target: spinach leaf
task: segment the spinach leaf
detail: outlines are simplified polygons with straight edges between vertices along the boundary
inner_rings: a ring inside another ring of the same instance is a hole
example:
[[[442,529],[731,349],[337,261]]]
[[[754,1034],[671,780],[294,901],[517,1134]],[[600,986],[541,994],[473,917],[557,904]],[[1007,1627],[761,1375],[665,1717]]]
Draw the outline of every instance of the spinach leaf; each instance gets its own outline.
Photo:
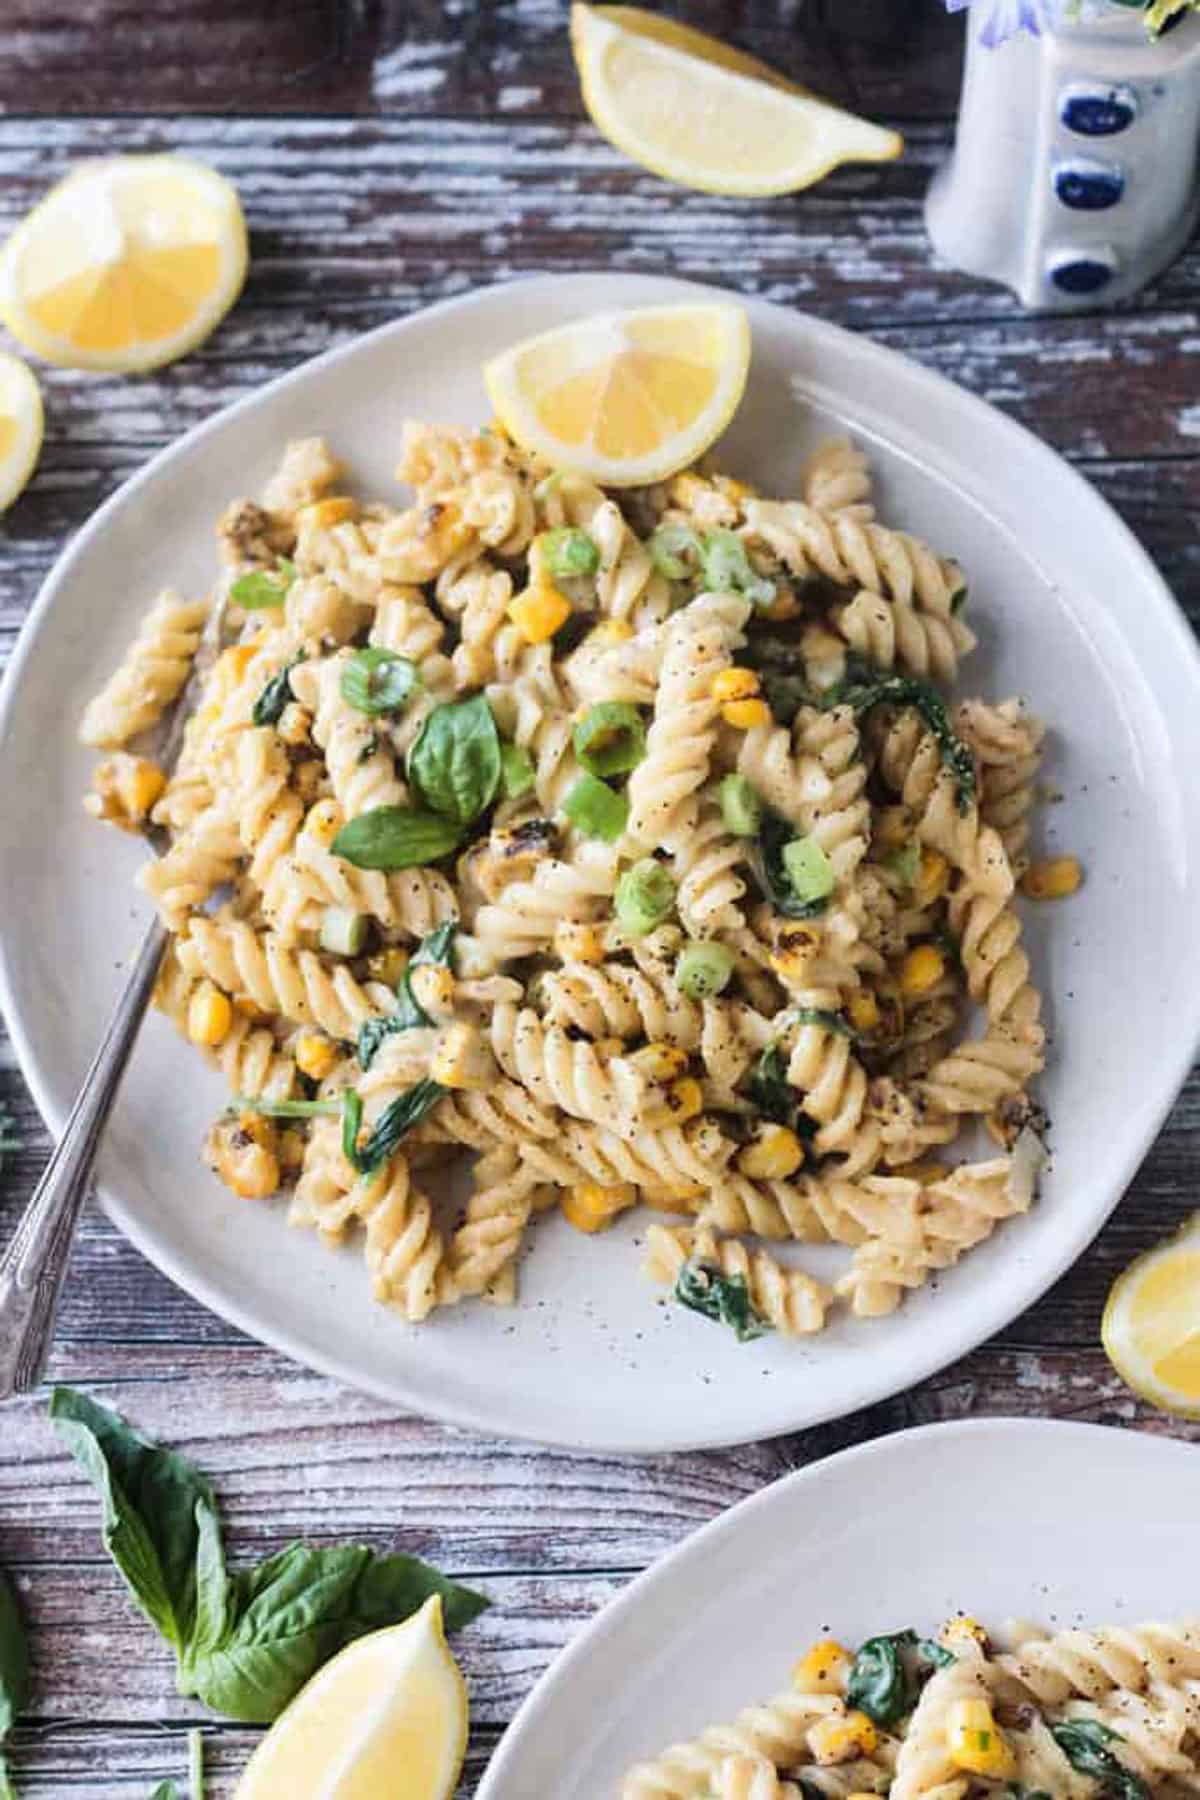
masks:
[[[896,1723],[910,1707],[912,1697],[907,1672],[900,1653],[902,1648],[914,1646],[918,1640],[914,1631],[907,1629],[900,1632],[878,1636],[865,1641],[856,1655],[847,1680],[846,1697],[848,1705],[865,1713],[876,1725],[886,1728]]]
[[[1051,1734],[1074,1770],[1099,1782],[1105,1796],[1115,1800],[1150,1800],[1150,1792],[1143,1781],[1107,1748],[1108,1743],[1123,1741],[1119,1734],[1098,1721],[1087,1719],[1076,1719],[1049,1726]]]
[[[230,1577],[229,1627],[215,1646],[180,1663],[180,1693],[196,1696],[214,1710],[247,1723],[269,1723],[325,1661],[356,1638],[410,1616],[433,1594],[441,1594],[447,1630],[456,1630],[470,1622],[488,1603],[482,1596],[451,1581],[417,1559],[400,1555],[379,1555],[361,1545],[314,1548],[295,1541],[256,1568]]]
[[[461,827],[452,820],[435,813],[401,806],[382,806],[365,811],[342,826],[331,844],[332,852],[359,868],[390,871],[422,866],[438,861],[457,848],[462,836]]]
[[[752,1305],[745,1279],[742,1275],[726,1275],[718,1268],[705,1262],[689,1260],[681,1268],[673,1293],[675,1300],[684,1306],[732,1329],[739,1343],[753,1340],[765,1334],[771,1328]]]
[[[139,1607],[176,1649],[178,1690],[247,1723],[270,1723],[326,1658],[365,1632],[403,1621],[433,1593],[442,1595],[447,1629],[454,1630],[469,1622],[489,1602],[412,1557],[378,1554],[360,1545],[313,1548],[295,1542],[254,1569],[227,1573],[218,1510],[208,1482],[187,1459],[147,1441],[113,1413],[70,1389],[58,1388],[52,1398],[50,1416],[102,1495],[106,1542]]]
[[[470,699],[442,704],[431,711],[410,751],[407,764],[408,776],[427,805],[436,813],[464,828],[474,822],[494,800],[501,781],[502,763],[500,741],[494,718],[483,695],[476,695]]]
[[[305,653],[302,649],[297,655],[266,683],[254,704],[252,711],[253,725],[260,727],[277,725],[285,709],[295,698],[290,685],[290,673],[294,667],[305,659]]]
[[[275,575],[258,569],[233,580],[229,590],[230,598],[244,610],[259,610],[282,606],[297,574],[294,564],[281,556],[277,561]]]
[[[16,1132],[13,1119],[6,1109],[0,1107],[0,1170],[2,1170],[6,1156],[19,1151],[22,1142]]]
[[[357,1052],[359,1064],[364,1070],[369,1067],[380,1045],[388,1036],[411,1029],[432,1026],[434,1022],[420,1005],[412,991],[411,974],[413,969],[422,965],[438,965],[453,969],[453,940],[458,928],[458,920],[449,920],[423,939],[407,965],[397,990],[397,1007],[393,1013],[365,1020],[358,1031]]]
[[[353,1150],[345,1149],[348,1158],[362,1174],[372,1174],[394,1154],[402,1138],[413,1128],[438,1104],[448,1091],[442,1084],[429,1078],[424,1078],[406,1089],[384,1109],[365,1141]]]
[[[15,1800],[15,1792],[7,1772],[3,1746],[27,1697],[29,1670],[28,1654],[24,1631],[14,1594],[4,1574],[0,1570],[0,1800]]]
[[[846,680],[829,691],[819,703],[826,708],[842,704],[849,705],[860,720],[880,704],[915,708],[937,743],[942,760],[954,779],[959,812],[966,813],[976,796],[976,774],[974,760],[969,748],[953,729],[945,701],[931,684],[914,676],[882,674],[867,665],[855,663],[848,672]]]
[[[784,848],[800,836],[796,828],[782,816],[765,807],[757,841],[750,847],[748,861],[764,896],[782,916],[797,919],[811,918],[827,910],[829,903],[828,895],[812,899],[800,899],[795,892],[784,861]]]
[[[50,1416],[61,1438],[101,1495],[104,1542],[140,1611],[181,1654],[199,1629],[210,1630],[222,1619],[225,1573],[216,1503],[210,1484],[187,1459],[147,1441],[118,1416],[85,1395],[60,1386],[51,1395]]]
[[[795,1129],[800,1106],[800,1095],[787,1079],[788,1058],[781,1044],[775,1041],[763,1050],[752,1070],[747,1083],[748,1096],[762,1116],[772,1121]]]
[[[951,1665],[957,1660],[953,1653],[935,1640],[923,1639],[917,1645],[917,1654],[920,1660],[934,1669],[940,1669]]]

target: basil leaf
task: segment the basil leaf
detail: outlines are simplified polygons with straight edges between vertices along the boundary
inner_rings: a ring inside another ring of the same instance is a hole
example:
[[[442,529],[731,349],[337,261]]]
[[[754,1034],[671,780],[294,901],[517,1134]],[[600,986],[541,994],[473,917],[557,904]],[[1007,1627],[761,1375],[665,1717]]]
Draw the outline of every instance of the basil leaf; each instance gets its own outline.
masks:
[[[911,1701],[910,1687],[900,1652],[901,1648],[916,1645],[916,1633],[910,1629],[869,1639],[859,1649],[847,1679],[846,1700],[848,1705],[865,1713],[876,1725],[886,1728],[896,1723],[909,1708]]]
[[[439,1083],[429,1078],[424,1078],[406,1089],[384,1109],[366,1140],[352,1151],[346,1147],[347,1159],[363,1174],[372,1174],[394,1154],[402,1138],[424,1118],[444,1097],[448,1090]]]
[[[450,1632],[467,1625],[488,1603],[484,1597],[455,1583],[414,1557],[378,1554],[361,1545],[313,1548],[296,1541],[254,1569],[230,1578],[230,1627],[219,1644],[202,1656],[184,1659],[179,1689],[231,1718],[249,1723],[270,1724],[321,1665],[356,1638],[409,1617],[432,1595],[441,1594],[446,1627]]]
[[[798,1091],[787,1080],[788,1059],[780,1043],[772,1043],[763,1050],[748,1079],[747,1090],[749,1097],[761,1115],[775,1122],[794,1129],[800,1102]]]
[[[4,1573],[0,1569],[0,1800],[15,1800],[15,1792],[7,1774],[3,1745],[27,1699],[29,1683],[29,1660],[24,1630],[13,1591]]]
[[[390,1035],[416,1028],[433,1026],[434,1022],[417,1000],[411,985],[411,970],[422,965],[438,965],[453,969],[453,940],[458,928],[458,920],[450,920],[438,927],[423,940],[409,961],[397,989],[397,1008],[392,1014],[366,1020],[360,1027],[357,1042],[357,1054],[360,1067],[367,1069],[383,1041]]]
[[[673,1292],[674,1299],[684,1306],[732,1329],[739,1343],[750,1341],[763,1335],[771,1328],[756,1310],[750,1299],[745,1278],[740,1275],[727,1275],[713,1265],[689,1259],[680,1270]]]
[[[290,673],[294,667],[305,659],[305,653],[302,649],[297,656],[267,682],[254,704],[252,718],[254,725],[260,727],[277,725],[286,707],[295,697],[290,686]]]
[[[50,1416],[60,1436],[101,1495],[104,1541],[138,1608],[180,1654],[199,1628],[208,1630],[223,1617],[225,1571],[216,1503],[210,1484],[188,1459],[147,1441],[115,1413],[71,1388],[58,1387],[51,1396]]]
[[[1078,1719],[1050,1725],[1049,1730],[1058,1746],[1076,1771],[1099,1782],[1107,1800],[1150,1800],[1150,1791],[1139,1777],[1124,1765],[1106,1745],[1123,1741],[1119,1734],[1096,1720]]]
[[[940,1669],[951,1665],[957,1660],[952,1652],[934,1640],[924,1639],[917,1643],[917,1654],[920,1660],[934,1669]],[[1030,1799],[1036,1800],[1036,1796]]]
[[[501,781],[501,755],[499,735],[490,709],[482,694],[468,700],[451,702],[432,709],[408,755],[408,775],[421,797],[432,810],[463,827],[475,821],[494,800]]]
[[[800,899],[795,892],[784,861],[784,849],[796,839],[796,829],[786,820],[765,806],[757,841],[749,848],[748,861],[763,894],[783,917],[799,919],[811,918],[826,911],[830,900],[827,895],[812,899]]]
[[[701,545],[701,557],[704,582],[709,591],[721,593],[730,591],[742,594],[756,606],[769,606],[776,597],[776,583],[758,576],[751,563],[743,540],[731,529],[718,529],[704,535]]]
[[[419,670],[412,661],[388,650],[373,646],[366,646],[356,651],[346,663],[340,677],[339,687],[342,698],[356,710],[374,716],[399,710],[420,682]]]
[[[409,807],[381,806],[363,813],[342,826],[331,844],[332,852],[359,868],[390,871],[423,866],[440,860],[459,846],[462,834],[461,827],[451,819]]]
[[[230,598],[245,610],[259,610],[282,606],[296,576],[295,566],[284,558],[278,558],[277,572],[273,575],[261,570],[251,572],[236,579],[229,588]]]

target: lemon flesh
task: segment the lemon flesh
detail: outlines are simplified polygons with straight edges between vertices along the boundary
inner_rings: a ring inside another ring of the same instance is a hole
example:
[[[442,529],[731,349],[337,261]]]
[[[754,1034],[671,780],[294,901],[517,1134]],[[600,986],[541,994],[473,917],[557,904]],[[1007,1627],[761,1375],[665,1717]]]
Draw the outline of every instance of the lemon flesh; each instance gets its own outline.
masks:
[[[657,175],[704,192],[759,198],[807,187],[844,162],[889,160],[901,154],[904,141],[897,135],[791,86],[755,61],[698,32],[649,17],[636,8],[590,6],[576,2],[571,15],[572,42],[586,107],[598,129],[618,148]]]
[[[1103,1345],[1115,1368],[1129,1386],[1157,1407],[1190,1418],[1200,1418],[1200,1214],[1196,1214],[1173,1239],[1137,1259],[1115,1282],[1106,1305],[1102,1328]]]
[[[177,359],[206,338],[242,290],[247,264],[246,230],[237,191],[213,170],[183,158],[166,155],[118,157],[86,162],[72,172],[22,221],[0,252],[0,317],[25,347],[59,366],[127,372],[153,368]]]
[[[701,455],[727,425],[744,392],[749,365],[750,337],[745,311],[735,305],[717,304],[670,306],[596,315],[515,345],[484,367],[484,380],[495,412],[514,439],[558,466],[588,474],[606,486],[634,486],[664,479]]]
[[[398,1800],[449,1800],[457,1783],[467,1744],[468,1708],[465,1684],[445,1641],[440,1597],[434,1595],[411,1620],[356,1640],[317,1673],[275,1723],[250,1760],[234,1800]]]
[[[44,426],[41,393],[36,379],[26,364],[9,354],[0,351],[0,513],[6,510],[26,486],[36,465],[42,444]]]

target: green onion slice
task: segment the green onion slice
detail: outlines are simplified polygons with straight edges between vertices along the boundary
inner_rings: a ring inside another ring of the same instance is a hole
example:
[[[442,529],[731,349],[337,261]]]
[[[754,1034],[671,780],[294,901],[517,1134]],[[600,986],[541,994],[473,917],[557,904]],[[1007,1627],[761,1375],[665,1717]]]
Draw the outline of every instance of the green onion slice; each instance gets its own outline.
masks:
[[[682,525],[664,525],[655,530],[649,541],[648,547],[653,567],[657,573],[671,581],[684,581],[695,573],[700,563],[701,547],[699,539],[691,529]]]
[[[230,598],[245,610],[259,610],[281,606],[284,602],[297,573],[294,565],[287,559],[279,557],[275,575],[261,570],[251,571],[232,582],[229,590]]]
[[[616,791],[591,773],[583,773],[564,798],[563,809],[567,817],[585,836],[597,838],[607,842],[615,842],[622,836],[628,820],[629,802],[625,793]]]
[[[646,732],[638,707],[626,702],[614,701],[596,704],[573,728],[573,742],[576,755],[582,767],[595,776],[608,777],[629,772],[641,762],[646,752]]]
[[[732,835],[750,838],[756,837],[762,824],[763,808],[761,799],[751,782],[741,774],[731,773],[723,778],[718,789],[724,825]]]
[[[824,900],[832,893],[835,885],[835,875],[828,856],[820,844],[812,837],[798,837],[785,844],[782,851],[782,862],[788,881],[797,900],[806,904]]]
[[[616,915],[621,925],[633,935],[645,935],[670,914],[675,904],[676,892],[674,881],[664,865],[652,858],[645,858],[634,864],[622,874],[617,883],[614,900]]]
[[[550,530],[539,535],[537,541],[543,562],[548,572],[557,579],[567,579],[590,576],[596,573],[600,563],[600,552],[592,538],[584,530],[574,527],[563,527]]]
[[[731,529],[718,529],[705,535],[702,547],[702,567],[705,584],[709,591],[720,593],[733,591],[742,594],[757,606],[769,606],[776,597],[776,586],[773,581],[758,576],[751,563],[743,540]]]
[[[501,742],[501,789],[505,798],[511,800],[519,799],[534,788],[535,768],[532,756],[525,748],[510,742]]]
[[[675,971],[676,982],[681,992],[691,999],[702,1000],[718,995],[727,985],[734,971],[735,959],[730,950],[722,944],[714,942],[696,942],[686,946],[677,960]]]

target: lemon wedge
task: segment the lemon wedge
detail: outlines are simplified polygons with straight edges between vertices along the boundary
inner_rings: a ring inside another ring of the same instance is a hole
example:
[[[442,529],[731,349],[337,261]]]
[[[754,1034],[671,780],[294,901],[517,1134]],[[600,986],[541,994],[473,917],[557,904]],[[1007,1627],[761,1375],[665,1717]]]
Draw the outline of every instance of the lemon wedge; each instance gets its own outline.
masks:
[[[1200,1213],[1196,1213],[1172,1238],[1135,1260],[1113,1285],[1103,1316],[1102,1341],[1110,1360],[1127,1384],[1153,1405],[1183,1417],[1200,1418]]]
[[[786,82],[759,62],[701,33],[628,6],[597,7],[576,2],[571,13],[571,38],[586,107],[594,123],[609,141],[651,172],[689,187],[722,195],[762,197],[807,187],[844,162],[891,160],[903,152],[901,136],[835,107]]]
[[[0,351],[0,513],[4,512],[25,488],[35,468],[43,441],[43,408],[40,390],[36,379],[26,364],[13,356]]]
[[[435,1595],[408,1621],[361,1638],[339,1653],[305,1686],[272,1727],[251,1758],[235,1794],[235,1800],[374,1800],[448,1800],[455,1789],[467,1745],[468,1707],[465,1684],[445,1641],[440,1597]]]
[[[728,424],[744,392],[749,367],[750,331],[744,310],[729,303],[675,305],[595,315],[519,343],[487,364],[483,372],[488,395],[502,424],[515,440],[555,464],[588,474],[605,486],[635,486],[664,479],[701,455]]]
[[[16,229],[0,254],[0,317],[23,345],[48,361],[66,367],[126,372],[146,370],[178,359],[206,338],[240,293],[247,266],[247,233],[237,192],[231,184],[205,165],[171,155],[114,157],[85,162],[59,183]]]

